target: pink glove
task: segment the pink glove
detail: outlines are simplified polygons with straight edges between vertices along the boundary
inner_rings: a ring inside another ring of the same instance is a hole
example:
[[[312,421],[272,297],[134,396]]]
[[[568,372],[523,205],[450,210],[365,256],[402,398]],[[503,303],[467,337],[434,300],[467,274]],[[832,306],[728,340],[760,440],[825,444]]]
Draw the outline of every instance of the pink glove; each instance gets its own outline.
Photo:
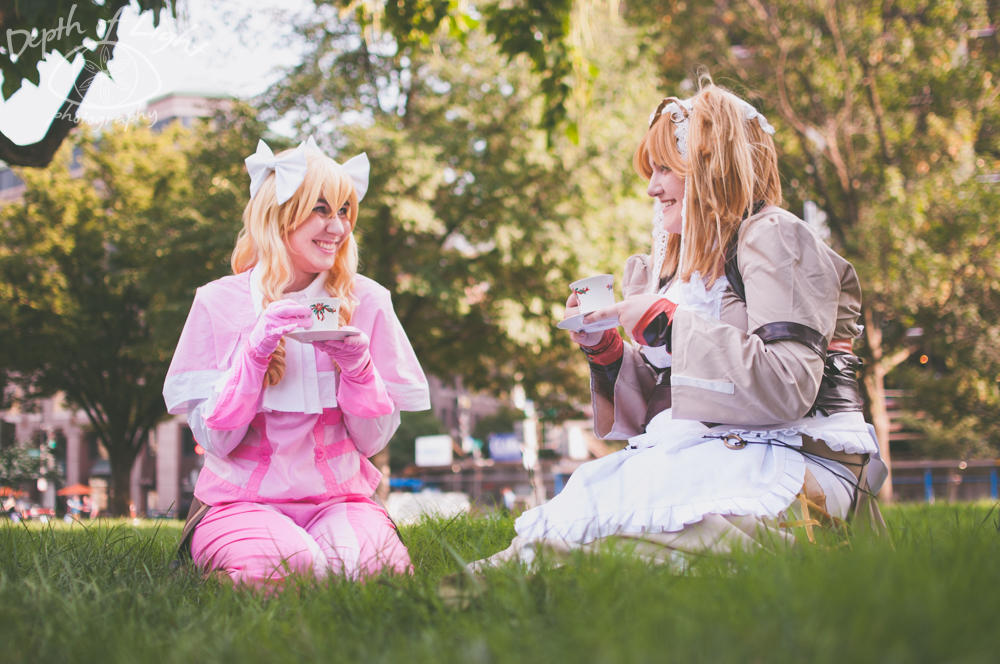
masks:
[[[340,368],[341,379],[337,395],[338,404],[347,413],[362,417],[372,418],[392,413],[395,407],[379,374],[374,366],[369,349],[370,341],[369,336],[357,328],[346,326],[339,329],[356,331],[358,333],[338,340],[313,342],[315,346],[330,356]]]
[[[314,342],[315,346],[327,354],[335,361],[343,375],[357,379],[363,379],[371,365],[370,340],[367,334],[356,328],[344,325],[341,330],[357,331],[357,334],[345,337],[337,340],[319,341]]]
[[[282,299],[270,303],[260,316],[248,337],[248,349],[259,359],[265,359],[270,358],[284,335],[298,328],[308,328],[312,326],[312,316],[308,307],[304,304],[288,299]]]
[[[307,328],[312,325],[312,317],[309,309],[305,305],[286,299],[270,303],[260,316],[249,334],[246,346],[235,358],[232,372],[220,395],[212,412],[206,419],[206,426],[216,430],[233,430],[248,425],[256,413],[258,399],[263,389],[263,381],[270,359],[284,334],[300,327]]]

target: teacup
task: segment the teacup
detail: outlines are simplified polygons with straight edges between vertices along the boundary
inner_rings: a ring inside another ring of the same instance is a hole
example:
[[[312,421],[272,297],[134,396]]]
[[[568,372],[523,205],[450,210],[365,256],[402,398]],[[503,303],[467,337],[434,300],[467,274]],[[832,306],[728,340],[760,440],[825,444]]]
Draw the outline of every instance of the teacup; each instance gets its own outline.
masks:
[[[333,297],[317,297],[304,300],[304,304],[308,306],[313,316],[313,325],[308,329],[311,331],[329,331],[338,330],[340,326],[339,315],[340,299]]]
[[[577,295],[579,302],[579,308],[578,313],[585,314],[615,305],[615,300],[613,288],[614,282],[613,276],[609,274],[600,274],[575,281],[570,284],[570,288]]]

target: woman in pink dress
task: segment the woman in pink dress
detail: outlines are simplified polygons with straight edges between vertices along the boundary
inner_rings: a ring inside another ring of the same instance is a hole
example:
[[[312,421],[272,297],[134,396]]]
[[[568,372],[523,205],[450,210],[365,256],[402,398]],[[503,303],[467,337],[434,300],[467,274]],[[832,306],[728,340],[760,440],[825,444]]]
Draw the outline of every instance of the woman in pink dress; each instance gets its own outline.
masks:
[[[332,573],[354,579],[385,571],[410,571],[410,558],[384,508],[372,499],[381,476],[368,458],[383,449],[398,426],[400,411],[430,408],[426,380],[384,287],[356,272],[358,254],[353,232],[368,181],[368,157],[362,153],[342,165],[323,154],[311,139],[297,147],[274,156],[262,140],[246,162],[251,177],[250,198],[232,257],[233,274],[198,288],[167,375],[163,394],[170,414],[185,414],[196,440],[205,450],[205,463],[198,480],[182,547],[202,569],[221,571],[237,583],[260,584],[280,580],[293,573],[321,577]],[[340,298],[340,336],[309,343],[285,335],[312,326],[311,312],[302,300],[321,296]]]

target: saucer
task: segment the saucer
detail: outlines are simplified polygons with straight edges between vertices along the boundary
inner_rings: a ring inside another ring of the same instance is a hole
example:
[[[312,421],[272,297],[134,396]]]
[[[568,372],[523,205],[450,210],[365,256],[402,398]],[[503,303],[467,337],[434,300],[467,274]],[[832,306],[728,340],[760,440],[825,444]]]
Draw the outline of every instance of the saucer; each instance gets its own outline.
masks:
[[[307,330],[297,330],[286,334],[286,336],[300,342],[306,343],[318,341],[322,341],[337,340],[352,336],[357,335],[358,331],[349,329],[327,330]]]
[[[585,332],[589,333],[611,329],[618,327],[619,322],[617,317],[608,318],[590,323],[584,324],[583,320],[586,314],[579,314],[556,323],[558,328],[577,332]]]

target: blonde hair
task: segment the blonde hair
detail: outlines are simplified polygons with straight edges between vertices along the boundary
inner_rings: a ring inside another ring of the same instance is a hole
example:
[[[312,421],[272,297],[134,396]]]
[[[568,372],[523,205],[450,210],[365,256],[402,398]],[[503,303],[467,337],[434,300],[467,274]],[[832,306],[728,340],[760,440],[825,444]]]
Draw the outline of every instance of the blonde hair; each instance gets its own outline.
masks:
[[[339,315],[341,325],[348,325],[357,303],[353,293],[358,260],[358,250],[353,235],[358,213],[358,196],[350,177],[331,159],[315,150],[306,148],[308,168],[304,180],[291,198],[279,205],[275,193],[276,183],[274,173],[269,175],[244,209],[242,225],[231,258],[232,269],[237,275],[259,265],[264,307],[281,298],[293,280],[293,271],[286,244],[289,235],[308,218],[320,197],[325,199],[334,213],[346,204],[352,232],[340,248],[324,285],[327,292],[341,300]],[[265,385],[276,385],[284,375],[284,339],[270,359],[265,379]]]
[[[670,169],[685,180],[686,202],[685,214],[683,272],[679,277],[687,281],[695,270],[710,282],[723,275],[725,251],[744,218],[751,214],[756,204],[779,205],[782,197],[775,144],[756,120],[746,120],[743,106],[734,94],[716,84],[706,75],[701,78],[699,92],[689,100],[692,106],[688,113],[687,160],[679,152],[671,114],[665,113],[654,120],[636,150],[633,160],[634,170],[647,179],[653,175],[650,162]],[[671,237],[661,277],[677,270],[681,246],[680,238],[674,233]]]

